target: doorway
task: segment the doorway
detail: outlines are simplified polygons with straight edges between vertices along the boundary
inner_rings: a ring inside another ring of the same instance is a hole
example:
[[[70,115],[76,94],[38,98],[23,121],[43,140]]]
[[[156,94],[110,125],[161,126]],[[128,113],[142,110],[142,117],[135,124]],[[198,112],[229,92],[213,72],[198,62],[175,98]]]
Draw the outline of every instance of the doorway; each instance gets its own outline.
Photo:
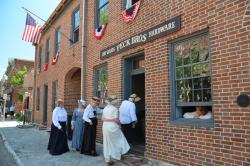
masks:
[[[140,54],[124,60],[124,75],[123,80],[124,96],[123,94],[124,99],[128,99],[130,95],[130,94],[135,93],[142,99],[140,101],[135,103],[136,107],[136,113],[138,122],[137,123],[135,129],[135,134],[134,138],[135,138],[133,142],[131,151],[134,153],[143,155],[143,154],[145,150],[145,81],[144,60],[144,54]]]
[[[43,123],[44,125],[47,124],[47,112],[48,98],[48,85],[44,85],[44,95],[43,102],[44,100],[43,105]]]

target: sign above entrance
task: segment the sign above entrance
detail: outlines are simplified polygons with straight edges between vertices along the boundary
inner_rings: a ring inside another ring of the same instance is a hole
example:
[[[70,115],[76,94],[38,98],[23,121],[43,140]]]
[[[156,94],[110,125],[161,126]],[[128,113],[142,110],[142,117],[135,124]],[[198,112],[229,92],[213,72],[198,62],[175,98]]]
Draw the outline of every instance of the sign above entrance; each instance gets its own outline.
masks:
[[[144,31],[143,32],[129,38],[112,46],[100,51],[101,60],[115,54],[120,53],[128,49],[142,44],[155,39],[162,37],[166,35],[177,31],[180,30],[181,26],[181,23],[180,16],[176,16],[178,17],[173,18],[162,23],[154,27]]]

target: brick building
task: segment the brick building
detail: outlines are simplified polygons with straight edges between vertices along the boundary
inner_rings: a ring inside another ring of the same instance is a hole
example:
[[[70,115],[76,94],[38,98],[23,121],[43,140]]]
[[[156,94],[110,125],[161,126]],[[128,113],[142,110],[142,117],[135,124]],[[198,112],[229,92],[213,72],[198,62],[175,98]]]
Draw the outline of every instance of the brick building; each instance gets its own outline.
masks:
[[[50,127],[52,115],[52,111],[55,106],[56,99],[60,98],[65,101],[65,107],[70,115],[72,114],[73,108],[77,106],[77,99],[79,99],[81,94],[81,39],[82,28],[80,21],[82,18],[81,10],[82,6],[81,1],[76,0],[74,1],[70,1],[62,0],[47,21],[43,28],[40,44],[36,46],[36,55],[35,80],[36,94],[34,102],[35,102],[35,106],[34,121],[37,123],[43,123]],[[71,37],[73,41],[70,41]]]
[[[250,117],[249,106],[244,108],[238,106],[236,101],[238,96],[242,93],[250,95],[250,1],[245,0],[205,1],[182,0],[176,1],[153,0],[142,0],[136,18],[128,23],[124,23],[121,13],[125,10],[127,5],[125,0],[117,1],[100,0],[87,2],[85,7],[86,11],[85,33],[87,42],[85,47],[81,39],[82,33],[81,29],[83,19],[82,12],[82,1],[75,0],[64,6],[65,1],[62,2],[49,19],[55,27],[60,26],[63,32],[69,35],[73,33],[71,19],[75,9],[80,5],[80,15],[79,42],[72,47],[67,39],[61,37],[61,53],[57,64],[49,67],[47,71],[37,72],[36,84],[41,97],[38,101],[40,106],[35,115],[35,120],[40,121],[44,111],[44,89],[48,89],[48,101],[52,101],[52,82],[56,80],[58,85],[57,95],[65,100],[65,109],[72,110],[72,105],[80,95],[73,90],[79,88],[78,93],[82,89],[82,93],[89,101],[94,94],[104,98],[109,95],[116,95],[122,100],[127,98],[132,93],[137,93],[142,99],[137,105],[138,124],[136,128],[137,132],[136,148],[143,153],[146,158],[158,165],[162,163],[168,163],[179,165],[250,165]],[[194,111],[196,106],[209,109],[212,113],[212,119],[187,119],[183,118],[184,113]],[[54,42],[55,31],[51,28],[43,32],[42,42],[37,48],[37,54],[45,58],[45,54],[38,54],[38,48],[41,47],[43,51],[48,37]],[[81,80],[80,75],[81,48],[82,44],[86,50],[82,63],[87,75],[83,77],[82,88],[79,87]],[[101,25],[107,23],[105,34],[101,40],[97,40],[92,32]],[[101,141],[101,121],[98,133],[98,141]],[[48,102],[48,115],[51,115],[51,102]],[[77,82],[72,78],[78,73]],[[71,54],[75,47],[75,57]],[[133,5],[138,1],[132,1]]]
[[[14,58],[9,64],[9,65],[6,70],[6,74],[8,78],[5,84],[5,88],[3,93],[5,93],[9,95],[10,97],[10,101],[7,102],[7,107],[10,107],[12,103],[16,103],[16,107],[15,110],[17,111],[21,111],[22,109],[22,102],[23,102],[20,98],[19,90],[23,88],[22,85],[18,85],[14,87],[12,87],[10,82],[12,77],[17,74],[17,72],[21,70],[26,66],[29,72],[34,66],[34,61],[28,60]]]

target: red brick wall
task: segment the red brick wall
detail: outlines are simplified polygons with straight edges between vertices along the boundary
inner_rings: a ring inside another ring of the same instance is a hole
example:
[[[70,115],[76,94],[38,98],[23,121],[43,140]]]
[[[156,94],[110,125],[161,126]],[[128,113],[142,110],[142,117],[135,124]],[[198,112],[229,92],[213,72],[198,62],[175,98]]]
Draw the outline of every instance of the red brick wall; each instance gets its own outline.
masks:
[[[79,41],[73,45],[71,45],[68,39],[61,34],[61,42],[60,55],[58,60],[56,64],[54,65],[49,64],[47,71],[43,71],[39,72],[36,69],[36,87],[40,87],[40,111],[36,110],[34,118],[36,123],[42,123],[43,117],[43,101],[44,89],[43,85],[46,84],[48,85],[48,121],[47,125],[50,126],[52,113],[51,111],[52,107],[52,82],[58,80],[57,94],[57,98],[66,99],[71,99],[70,94],[65,92],[65,87],[70,88],[64,83],[67,83],[66,79],[66,75],[73,71],[76,68],[81,68],[81,37],[82,31],[81,29],[82,27],[80,23]],[[70,3],[67,7],[52,24],[55,28],[60,27],[61,32],[70,37],[71,29],[71,16],[74,10],[80,5],[80,13],[82,13],[82,5],[82,1],[76,0]],[[53,28],[49,28],[46,32],[43,33],[40,44],[35,48],[38,49],[41,45],[42,49],[42,68],[43,68],[45,57],[45,53],[46,41],[49,36],[50,38],[50,48],[49,63],[51,63],[54,54],[55,42],[55,31]],[[79,93],[80,86],[80,82],[78,86],[75,90]],[[36,62],[38,62],[38,56],[37,54]],[[81,14],[81,21],[82,19],[82,14]],[[66,100],[65,103],[69,103]],[[75,101],[75,102],[77,106],[77,101]],[[78,96],[80,94],[75,94]]]
[[[146,125],[146,156],[148,159],[157,160],[178,165],[250,165],[250,115],[249,108],[241,108],[237,106],[236,101],[237,96],[242,92],[249,92],[250,90],[250,24],[246,20],[243,25],[243,20],[247,6],[247,1],[239,0],[226,0],[222,1],[216,0],[200,1],[188,0],[173,1],[159,0],[152,1],[144,0],[136,19],[130,23],[123,22],[121,16],[121,3],[112,1],[109,2],[109,9],[108,24],[105,35],[101,41],[97,41],[91,33],[94,29],[95,1],[89,1],[88,19],[87,70],[87,98],[90,99],[93,94],[93,68],[98,65],[105,63],[108,65],[108,94],[122,97],[122,59],[140,51],[145,53],[145,71]],[[199,128],[183,126],[169,126],[171,110],[170,105],[169,64],[168,41],[192,34],[195,32],[208,29],[210,40],[211,55],[213,107],[215,126],[214,128]],[[129,37],[152,27],[181,14],[182,29],[177,32],[121,53],[100,61],[100,51]]]

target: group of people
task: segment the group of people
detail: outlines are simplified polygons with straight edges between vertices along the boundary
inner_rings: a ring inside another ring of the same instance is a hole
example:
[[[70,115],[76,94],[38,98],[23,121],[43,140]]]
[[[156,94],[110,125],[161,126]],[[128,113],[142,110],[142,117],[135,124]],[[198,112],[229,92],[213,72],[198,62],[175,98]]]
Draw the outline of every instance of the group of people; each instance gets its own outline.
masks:
[[[103,123],[102,127],[103,135],[103,152],[105,160],[107,163],[107,165],[112,165],[116,160],[120,160],[122,155],[127,153],[131,146],[127,143],[132,141],[133,137],[133,130],[137,122],[135,102],[139,101],[140,99],[136,94],[132,94],[128,100],[124,100],[118,110],[117,106],[119,99],[115,96],[111,96],[105,101],[107,105],[102,111],[98,106],[101,100],[97,97],[92,97],[91,102],[87,105],[86,101],[82,99],[78,101],[78,108],[74,110],[72,119],[71,124],[71,129],[73,130],[72,143],[72,148],[78,151],[82,154],[94,156],[98,156],[96,149],[96,144],[97,118],[97,113],[102,113],[102,119]],[[67,140],[66,127],[67,117],[67,113],[63,106],[63,102],[60,98],[57,102],[57,107],[53,111],[52,119],[51,130],[48,146],[49,153],[56,156],[69,151]]]

